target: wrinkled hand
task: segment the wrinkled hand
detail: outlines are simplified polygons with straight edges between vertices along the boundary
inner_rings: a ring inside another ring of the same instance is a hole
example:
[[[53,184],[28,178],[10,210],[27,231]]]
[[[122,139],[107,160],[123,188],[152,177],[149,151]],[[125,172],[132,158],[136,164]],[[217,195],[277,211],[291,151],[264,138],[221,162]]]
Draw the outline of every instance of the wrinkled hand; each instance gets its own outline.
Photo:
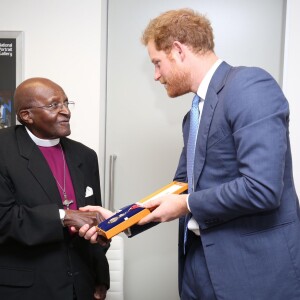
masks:
[[[112,216],[114,213],[109,210],[104,208],[100,206],[96,206],[86,205],[88,206],[80,207],[79,210],[82,211],[92,211],[97,212],[101,215],[101,219],[104,220]]]
[[[86,224],[90,227],[94,226],[99,224],[103,219],[99,213],[95,211],[90,211],[70,210],[65,210],[66,214],[63,222],[64,226],[71,227],[71,225],[74,229],[79,230],[82,226]]]
[[[107,290],[106,286],[102,285],[95,287],[94,298],[96,300],[96,299],[99,300],[99,299],[102,300],[106,299]]]
[[[140,220],[137,224],[140,225],[144,225],[151,222],[166,222],[171,221],[187,214],[189,211],[187,207],[187,203],[186,199],[188,194],[179,195],[171,194],[165,196],[159,197],[142,203],[142,206],[151,210],[152,212]]]

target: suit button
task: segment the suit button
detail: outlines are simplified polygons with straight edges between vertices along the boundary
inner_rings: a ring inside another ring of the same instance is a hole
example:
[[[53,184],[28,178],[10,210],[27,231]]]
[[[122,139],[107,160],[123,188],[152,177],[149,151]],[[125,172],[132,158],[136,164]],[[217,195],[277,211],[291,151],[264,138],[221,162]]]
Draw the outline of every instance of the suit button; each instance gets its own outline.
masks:
[[[69,271],[67,272],[68,276],[72,277],[73,275],[73,273]]]

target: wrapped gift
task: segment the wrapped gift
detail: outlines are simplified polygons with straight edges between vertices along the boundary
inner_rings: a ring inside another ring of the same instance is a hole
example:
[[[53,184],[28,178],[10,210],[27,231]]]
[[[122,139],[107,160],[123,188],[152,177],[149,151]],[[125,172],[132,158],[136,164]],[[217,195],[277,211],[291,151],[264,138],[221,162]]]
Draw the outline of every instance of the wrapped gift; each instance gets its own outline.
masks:
[[[137,202],[124,207],[114,214],[114,215],[100,223],[97,228],[98,234],[103,236],[108,239],[110,239],[114,236],[124,231],[136,223],[151,212],[151,210],[143,207],[140,204],[145,202],[165,195],[172,194],[180,194],[188,189],[188,184],[176,181],[174,181]]]

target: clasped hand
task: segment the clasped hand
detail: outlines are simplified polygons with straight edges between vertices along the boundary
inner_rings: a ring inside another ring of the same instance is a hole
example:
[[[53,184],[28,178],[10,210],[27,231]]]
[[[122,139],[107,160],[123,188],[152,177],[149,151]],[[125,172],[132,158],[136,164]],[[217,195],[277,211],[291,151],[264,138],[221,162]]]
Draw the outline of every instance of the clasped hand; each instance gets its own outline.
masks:
[[[72,227],[78,230],[84,225],[86,224],[90,227],[97,225],[102,221],[104,220],[99,212],[95,211],[90,211],[70,210],[65,210],[65,217],[63,221],[63,225],[67,227]]]
[[[102,236],[97,233],[96,226],[102,221],[110,217],[113,213],[99,206],[86,206],[80,208],[77,210],[66,210],[66,215],[64,221],[64,225],[69,227],[73,233],[78,232],[79,236],[83,237],[87,240],[90,240],[91,243],[97,243],[103,246],[108,245],[111,241]]]

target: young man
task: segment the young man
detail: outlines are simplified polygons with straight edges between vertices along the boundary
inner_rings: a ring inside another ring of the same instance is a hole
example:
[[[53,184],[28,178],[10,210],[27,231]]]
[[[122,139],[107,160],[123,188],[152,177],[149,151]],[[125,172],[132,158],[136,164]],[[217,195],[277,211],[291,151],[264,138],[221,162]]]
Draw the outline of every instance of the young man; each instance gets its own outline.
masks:
[[[81,212],[77,208],[88,204],[101,205],[98,163],[96,152],[82,144],[67,138],[70,133],[70,107],[75,104],[69,100],[60,86],[46,78],[32,78],[26,80],[17,87],[14,98],[15,109],[20,125],[0,130],[0,291],[1,299],[12,300],[30,300],[34,299],[53,300],[80,300],[105,299],[109,283],[109,270],[104,248],[99,245],[93,245],[69,231],[67,226],[74,226],[78,228],[84,224],[95,225],[100,221],[97,214]]]
[[[191,92],[195,94],[191,111],[186,115],[183,121],[184,146],[174,180],[189,182],[188,195],[169,195],[149,201],[144,207],[157,208],[141,221],[140,226],[152,222],[165,222],[180,218],[179,264],[179,287],[181,300],[207,300],[222,299],[231,300],[300,299],[300,238],[299,205],[293,181],[291,153],[289,139],[289,108],[288,103],[276,81],[266,72],[259,68],[233,67],[218,58],[214,51],[213,30],[207,18],[189,9],[179,9],[165,12],[151,21],[145,30],[141,40],[146,47],[155,69],[154,79],[162,84],[171,98]],[[93,228],[86,232],[84,226],[79,233],[93,240]],[[99,208],[100,212],[107,217],[107,212]]]

